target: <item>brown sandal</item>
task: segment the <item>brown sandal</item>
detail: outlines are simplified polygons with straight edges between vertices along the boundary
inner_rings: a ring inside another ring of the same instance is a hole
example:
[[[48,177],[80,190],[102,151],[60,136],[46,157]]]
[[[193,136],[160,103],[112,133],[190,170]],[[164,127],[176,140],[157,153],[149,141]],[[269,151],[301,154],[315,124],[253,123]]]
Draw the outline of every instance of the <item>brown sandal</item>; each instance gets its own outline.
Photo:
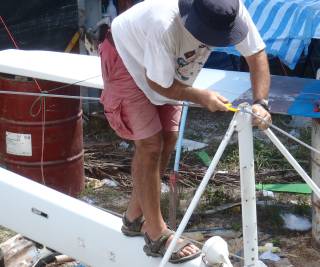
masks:
[[[121,230],[124,235],[131,237],[139,236],[143,236],[143,234],[141,231],[143,225],[145,221],[143,215],[140,216],[131,222],[128,219],[124,213],[122,218],[123,224]]]
[[[169,237],[174,234],[174,232],[168,229],[161,235],[161,236],[158,240],[154,241],[151,240],[147,233],[144,234],[144,238],[146,243],[143,249],[145,253],[149,256],[156,257],[163,257],[167,249],[166,247],[166,243]],[[186,261],[191,260],[197,257],[201,254],[201,253],[200,249],[198,252],[191,255],[185,256],[184,257],[179,255],[179,252],[181,252],[183,248],[193,243],[189,241],[185,240],[180,243],[176,245],[169,260],[169,262],[174,263],[181,263]]]

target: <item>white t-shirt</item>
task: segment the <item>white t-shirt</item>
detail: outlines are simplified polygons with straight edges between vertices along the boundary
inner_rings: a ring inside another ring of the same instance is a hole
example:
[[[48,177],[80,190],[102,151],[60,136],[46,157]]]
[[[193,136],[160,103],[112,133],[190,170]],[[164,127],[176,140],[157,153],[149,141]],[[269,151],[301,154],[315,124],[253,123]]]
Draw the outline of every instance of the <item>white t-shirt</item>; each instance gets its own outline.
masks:
[[[205,63],[210,54],[212,49],[194,38],[183,26],[179,13],[178,0],[146,0],[134,6],[114,19],[112,23],[112,31],[113,37],[117,50],[127,69],[140,89],[142,90],[152,103],[159,105],[170,103],[178,103],[176,101],[163,97],[150,88],[147,82],[145,75],[151,80],[165,88],[169,88],[176,79],[187,85],[192,85],[201,69]],[[265,45],[256,28],[246,8],[240,0],[240,15],[247,24],[249,29],[248,35],[240,44],[236,45],[237,50],[244,56],[249,56],[265,48]]]

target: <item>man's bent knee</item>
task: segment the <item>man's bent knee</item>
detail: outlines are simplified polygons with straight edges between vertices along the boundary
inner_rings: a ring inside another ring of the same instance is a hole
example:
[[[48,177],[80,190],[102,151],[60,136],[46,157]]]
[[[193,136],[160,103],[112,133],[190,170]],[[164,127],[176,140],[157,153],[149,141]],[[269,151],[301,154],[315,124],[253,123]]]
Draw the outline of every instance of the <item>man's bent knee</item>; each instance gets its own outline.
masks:
[[[159,158],[162,150],[163,141],[162,137],[160,133],[159,133],[151,137],[141,140],[136,140],[135,142],[136,152],[140,154],[142,154],[148,156],[152,158]]]

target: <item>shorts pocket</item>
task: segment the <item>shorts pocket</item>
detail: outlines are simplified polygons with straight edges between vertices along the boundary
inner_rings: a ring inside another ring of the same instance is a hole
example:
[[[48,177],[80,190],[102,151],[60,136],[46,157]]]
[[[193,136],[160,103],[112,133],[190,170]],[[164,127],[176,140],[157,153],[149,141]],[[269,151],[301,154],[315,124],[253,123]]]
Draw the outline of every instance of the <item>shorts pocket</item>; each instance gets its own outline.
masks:
[[[111,128],[121,137],[123,138],[130,139],[133,134],[132,130],[128,127],[123,118],[124,118],[125,114],[123,114],[122,109],[122,104],[121,102],[114,105],[105,108],[104,112],[107,119]]]

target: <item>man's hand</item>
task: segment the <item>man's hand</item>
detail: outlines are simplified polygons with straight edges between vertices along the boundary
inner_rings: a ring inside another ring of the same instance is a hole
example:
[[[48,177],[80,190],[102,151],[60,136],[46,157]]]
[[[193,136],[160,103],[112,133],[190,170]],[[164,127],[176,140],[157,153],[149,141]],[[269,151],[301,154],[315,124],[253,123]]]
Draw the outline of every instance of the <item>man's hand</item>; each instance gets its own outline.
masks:
[[[213,91],[206,90],[206,93],[202,95],[202,103],[208,110],[212,112],[219,111],[228,111],[228,109],[225,104],[229,103],[229,101],[224,97],[218,93]]]
[[[267,124],[271,124],[272,122],[271,116],[269,112],[259,104],[254,104],[252,107],[252,112],[263,119],[263,120],[260,119],[254,116],[253,119],[253,124],[254,126],[258,126],[261,130],[265,130],[270,126]]]

